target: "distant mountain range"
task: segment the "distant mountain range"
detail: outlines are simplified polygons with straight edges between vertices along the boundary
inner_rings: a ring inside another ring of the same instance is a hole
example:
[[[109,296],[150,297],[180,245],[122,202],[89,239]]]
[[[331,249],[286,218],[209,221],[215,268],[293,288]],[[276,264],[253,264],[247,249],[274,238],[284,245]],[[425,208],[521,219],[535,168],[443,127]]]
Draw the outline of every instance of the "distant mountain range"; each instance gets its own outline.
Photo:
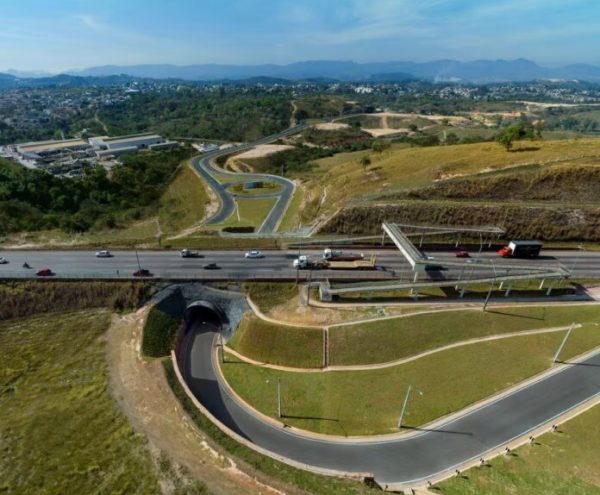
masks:
[[[90,79],[110,77],[114,82],[128,78],[157,79],[170,79],[186,81],[225,81],[256,80],[288,82],[301,80],[385,82],[404,81],[414,79],[435,82],[493,83],[502,82],[519,82],[544,79],[549,80],[575,80],[593,82],[600,82],[600,67],[586,64],[571,65],[555,68],[544,67],[525,59],[510,60],[479,60],[468,62],[441,60],[421,63],[411,62],[358,63],[350,61],[306,61],[282,65],[269,64],[261,65],[242,65],[206,64],[181,66],[165,64],[121,66],[111,65],[92,67],[55,76],[45,74],[10,70],[0,76],[0,87],[13,84],[28,85],[53,84],[71,84],[78,80],[84,83]]]
[[[443,60],[422,63],[406,62],[360,63],[349,61],[306,61],[282,65],[232,65],[210,64],[180,66],[168,65],[98,66],[71,73],[74,75],[91,76],[103,76],[119,74],[158,79],[171,78],[186,80],[198,80],[243,79],[262,76],[293,80],[299,80],[317,78],[329,78],[344,81],[369,81],[376,75],[380,77],[391,74],[400,79],[424,79],[430,81],[449,81],[481,83],[512,81],[527,81],[537,79],[562,79],[592,81],[600,81],[600,67],[585,64],[564,66],[557,68],[547,68],[525,59],[515,60],[481,60],[466,62]]]

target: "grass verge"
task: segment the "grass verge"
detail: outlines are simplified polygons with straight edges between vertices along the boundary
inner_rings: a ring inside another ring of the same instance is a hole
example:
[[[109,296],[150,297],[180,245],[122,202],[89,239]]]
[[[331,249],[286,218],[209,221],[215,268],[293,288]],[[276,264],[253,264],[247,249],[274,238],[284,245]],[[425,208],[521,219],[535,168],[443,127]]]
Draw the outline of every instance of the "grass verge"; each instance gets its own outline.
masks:
[[[59,315],[47,315],[21,320],[8,321],[0,324],[0,347],[2,351],[0,370],[0,434],[3,453],[0,457],[0,492],[15,494],[46,493],[160,493],[159,476],[144,440],[135,434],[108,391],[108,374],[102,337],[110,322],[110,313],[100,310],[89,310]]]
[[[175,341],[177,333],[181,326],[181,319],[168,314],[154,306],[149,313],[144,327],[142,343],[142,351],[144,355],[151,357],[161,357],[168,356],[175,345]]]
[[[284,303],[297,295],[298,291],[298,286],[294,283],[245,282],[243,286],[246,292],[252,300],[259,308],[263,313],[267,313],[276,306]]]
[[[266,217],[275,204],[278,198],[238,198],[237,201],[240,217],[239,221],[235,211],[227,220],[217,226],[218,228],[228,227],[251,226],[257,229],[261,226]]]
[[[287,232],[297,230],[300,226],[300,209],[303,199],[303,193],[301,187],[297,186],[278,229],[279,232]]]
[[[313,328],[282,326],[270,323],[253,316],[245,316],[228,345],[245,356],[258,361],[304,368],[319,367],[323,366],[323,330]]]
[[[184,229],[199,223],[204,217],[206,205],[210,201],[203,182],[191,168],[188,160],[179,170],[160,199],[159,204],[158,217],[162,234],[175,235]]]
[[[276,379],[281,378],[284,421],[290,425],[321,433],[343,435],[383,434],[397,431],[396,425],[404,394],[410,384],[422,391],[423,395],[414,400],[406,416],[406,425],[419,426],[461,409],[549,368],[552,357],[564,336],[564,332],[510,338],[471,345],[448,350],[394,367],[365,371],[343,371],[316,373],[283,372],[243,363],[226,363],[222,365],[223,373],[230,384],[243,399],[263,413],[275,418],[277,414]],[[597,326],[588,324],[574,331],[561,354],[561,358],[567,359],[600,345],[600,333]]]
[[[322,476],[292,467],[256,452],[240,444],[225,434],[197,409],[193,403],[185,393],[178,381],[173,368],[172,362],[165,360],[163,364],[168,382],[179,402],[195,424],[218,444],[229,453],[249,466],[269,476],[308,492],[317,495],[329,495],[333,493],[337,495],[359,495],[375,493],[379,491],[357,482],[337,478]]]
[[[480,308],[469,310],[437,312],[330,328],[330,360],[332,365],[371,364],[391,361],[464,340],[498,334],[569,325],[574,322],[580,323],[600,321],[600,305],[582,305],[580,306],[549,306],[493,308],[483,312]]]
[[[531,494],[560,495],[564,494],[577,495],[587,495],[598,494],[600,487],[600,456],[596,455],[600,439],[600,405],[595,407],[560,426],[558,432],[546,434],[536,439],[536,445],[527,445],[513,451],[512,455],[499,457],[489,461],[489,467],[479,467],[468,470],[463,474],[469,478],[454,478],[439,484],[440,492],[446,495],[476,495],[484,493],[489,495]]]

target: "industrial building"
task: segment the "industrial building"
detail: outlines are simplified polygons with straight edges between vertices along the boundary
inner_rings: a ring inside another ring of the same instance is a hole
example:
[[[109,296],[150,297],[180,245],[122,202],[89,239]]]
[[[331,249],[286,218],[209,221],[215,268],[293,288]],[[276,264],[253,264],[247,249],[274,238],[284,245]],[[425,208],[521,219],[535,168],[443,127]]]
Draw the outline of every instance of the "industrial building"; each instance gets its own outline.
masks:
[[[109,156],[116,156],[128,153],[136,152],[143,149],[156,150],[165,149],[176,145],[176,142],[165,140],[162,136],[151,133],[145,133],[132,135],[116,137],[112,137],[103,136],[90,138],[89,142],[94,149],[98,157]]]

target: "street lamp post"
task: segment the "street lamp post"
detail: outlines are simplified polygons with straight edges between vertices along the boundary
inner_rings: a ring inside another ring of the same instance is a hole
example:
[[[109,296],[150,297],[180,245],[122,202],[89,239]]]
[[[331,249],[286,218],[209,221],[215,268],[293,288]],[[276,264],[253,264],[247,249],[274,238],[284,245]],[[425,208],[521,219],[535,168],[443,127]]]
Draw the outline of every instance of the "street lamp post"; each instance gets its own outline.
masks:
[[[139,257],[137,247],[135,251],[136,257],[138,268],[141,272],[141,267]]]
[[[409,385],[405,398],[398,422],[398,429],[402,428],[403,419],[405,414],[408,403],[412,389],[412,385]],[[419,390],[416,391],[422,396],[423,392]]]
[[[578,245],[578,251],[576,257],[570,270],[570,272],[574,272],[580,257],[583,249],[583,245]]]
[[[281,397],[281,380],[282,379],[278,378],[277,383],[277,390],[278,410],[278,417],[281,418],[282,416]]]
[[[576,326],[574,322],[569,328],[562,341],[554,356],[553,361],[554,363],[558,362],[558,359],[561,352],[572,331]]]
[[[486,310],[491,294],[496,282],[496,279],[497,275],[495,266],[494,262],[490,258],[494,272],[493,280],[491,284],[484,303],[483,310],[484,311]]]

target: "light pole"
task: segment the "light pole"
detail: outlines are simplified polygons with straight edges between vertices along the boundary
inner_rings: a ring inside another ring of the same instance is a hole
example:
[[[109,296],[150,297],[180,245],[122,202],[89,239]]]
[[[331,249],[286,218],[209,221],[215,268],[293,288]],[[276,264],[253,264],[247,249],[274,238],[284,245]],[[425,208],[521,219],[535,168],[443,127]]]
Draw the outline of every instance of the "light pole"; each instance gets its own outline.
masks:
[[[278,411],[278,417],[281,418],[282,416],[281,397],[281,380],[279,377],[277,380],[277,391]]]
[[[571,274],[574,271],[581,255],[581,253],[583,249],[583,245],[578,245],[578,251],[576,257],[570,270]]]
[[[135,251],[136,257],[138,268],[141,272],[141,267],[139,257],[137,247]]]
[[[495,265],[492,259],[490,259],[494,272],[493,280],[492,282],[484,303],[483,310],[484,311],[486,310],[493,288],[495,285],[497,275]]]
[[[569,328],[562,341],[554,356],[553,361],[554,363],[558,362],[558,359],[561,352],[572,331],[577,325],[574,322]]]
[[[405,398],[398,422],[398,429],[401,429],[402,427],[403,420],[407,406],[411,392],[412,388],[412,385],[409,385]],[[416,391],[422,396],[423,392],[419,390]]]

